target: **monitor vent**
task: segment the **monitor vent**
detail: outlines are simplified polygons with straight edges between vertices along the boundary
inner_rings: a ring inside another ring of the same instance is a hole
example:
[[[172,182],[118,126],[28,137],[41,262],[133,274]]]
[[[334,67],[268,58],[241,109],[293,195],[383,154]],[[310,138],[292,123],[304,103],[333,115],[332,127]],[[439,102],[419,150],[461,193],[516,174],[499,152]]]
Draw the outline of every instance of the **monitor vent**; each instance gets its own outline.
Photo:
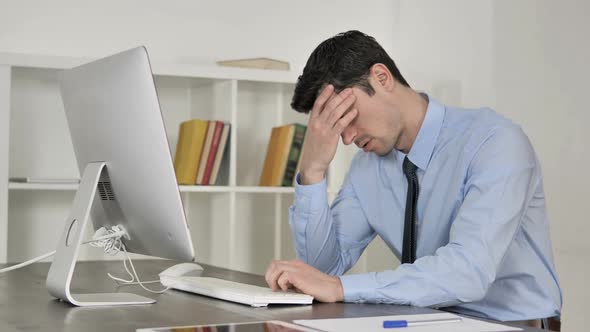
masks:
[[[113,201],[116,199],[112,190],[111,183],[106,181],[99,181],[98,184],[99,193],[102,201]]]

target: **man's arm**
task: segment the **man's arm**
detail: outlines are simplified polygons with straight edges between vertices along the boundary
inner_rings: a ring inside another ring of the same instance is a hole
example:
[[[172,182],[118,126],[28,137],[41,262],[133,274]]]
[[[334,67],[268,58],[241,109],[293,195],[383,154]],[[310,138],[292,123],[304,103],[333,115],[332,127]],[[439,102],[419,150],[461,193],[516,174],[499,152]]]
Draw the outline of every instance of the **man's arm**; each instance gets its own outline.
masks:
[[[342,292],[339,279],[326,274],[341,274],[354,264],[374,234],[365,217],[350,182],[345,183],[331,209],[328,204],[325,173],[335,154],[338,142],[343,131],[356,116],[358,112],[353,107],[355,98],[350,89],[345,89],[339,94],[334,94],[332,85],[328,85],[317,98],[310,115],[302,160],[301,173],[298,177],[295,192],[295,203],[290,209],[290,223],[299,260],[287,262],[275,261],[269,267],[266,274],[267,282],[272,289],[295,287],[322,300],[331,301],[341,300]],[[319,269],[311,268],[311,264]]]
[[[350,88],[335,94],[333,85],[327,85],[316,99],[310,114],[301,164],[301,172],[297,177],[295,189],[295,201],[289,212],[291,227],[298,258],[326,273],[333,274],[342,274],[354,263],[370,239],[372,232],[363,213],[350,181],[345,182],[331,209],[328,205],[327,190],[325,174],[334,157],[342,131],[355,119],[357,112],[354,108],[355,97]]]
[[[344,273],[354,265],[366,247],[375,236],[375,232],[369,224],[364,212],[361,207],[350,180],[354,167],[354,160],[353,165],[331,207],[328,206],[325,180],[315,185],[304,186],[296,185],[295,201],[289,212],[289,221],[298,259],[330,275],[340,275]]]
[[[293,287],[307,294],[313,295],[318,300],[326,302],[342,301],[344,295],[339,278],[333,276],[341,275],[354,265],[366,247],[375,236],[375,232],[370,225],[361,207],[350,180],[355,164],[354,159],[351,168],[338,195],[330,208],[328,204],[325,179],[316,184],[304,186],[297,184],[295,191],[295,202],[289,211],[290,225],[298,259],[291,261],[273,261],[266,272],[266,279],[269,286],[275,290],[280,288],[284,290]]]

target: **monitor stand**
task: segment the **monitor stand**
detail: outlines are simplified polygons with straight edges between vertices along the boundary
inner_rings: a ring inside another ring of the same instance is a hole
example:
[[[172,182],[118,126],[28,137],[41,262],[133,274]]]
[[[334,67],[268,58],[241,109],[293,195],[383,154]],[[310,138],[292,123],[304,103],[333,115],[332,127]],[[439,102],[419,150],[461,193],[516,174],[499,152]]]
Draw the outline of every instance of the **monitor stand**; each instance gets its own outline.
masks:
[[[101,176],[108,176],[105,162],[96,162],[88,164],[84,170],[69,216],[65,223],[65,227],[57,246],[55,255],[47,276],[46,285],[50,294],[55,297],[77,306],[106,306],[147,304],[156,303],[153,299],[129,293],[101,293],[75,294],[70,292],[70,284],[82,241],[82,237],[92,210],[95,206],[95,197]]]

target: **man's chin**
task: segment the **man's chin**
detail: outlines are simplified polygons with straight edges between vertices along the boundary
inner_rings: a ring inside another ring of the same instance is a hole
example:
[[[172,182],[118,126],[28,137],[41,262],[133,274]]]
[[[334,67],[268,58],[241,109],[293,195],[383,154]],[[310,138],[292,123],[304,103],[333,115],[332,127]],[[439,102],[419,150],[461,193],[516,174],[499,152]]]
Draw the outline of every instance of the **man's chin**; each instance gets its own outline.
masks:
[[[390,154],[394,149],[393,148],[390,148],[386,149],[376,149],[371,152],[373,152],[379,156],[382,157],[384,157]]]

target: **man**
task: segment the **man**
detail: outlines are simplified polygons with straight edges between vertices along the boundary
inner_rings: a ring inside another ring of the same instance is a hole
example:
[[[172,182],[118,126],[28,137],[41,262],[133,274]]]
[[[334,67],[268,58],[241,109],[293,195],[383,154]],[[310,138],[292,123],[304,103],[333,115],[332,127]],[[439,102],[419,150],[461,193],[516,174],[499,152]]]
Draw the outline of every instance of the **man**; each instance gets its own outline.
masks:
[[[445,307],[451,311],[504,321],[525,321],[538,326],[543,319],[561,315],[561,291],[554,267],[540,166],[528,138],[516,124],[489,109],[466,110],[443,105],[430,96],[412,90],[390,57],[373,38],[357,31],[349,31],[324,41],[312,53],[297,84],[291,105],[296,111],[309,113],[308,129],[290,219],[298,260],[272,262],[267,271],[266,280],[273,290],[295,288],[324,302],[340,301],[403,304],[430,307]],[[365,248],[377,234],[404,263],[394,270],[353,275],[343,275],[358,259]],[[325,173],[335,154],[339,138],[347,145],[354,142],[362,150],[356,154],[340,192],[330,208],[327,200]]]

